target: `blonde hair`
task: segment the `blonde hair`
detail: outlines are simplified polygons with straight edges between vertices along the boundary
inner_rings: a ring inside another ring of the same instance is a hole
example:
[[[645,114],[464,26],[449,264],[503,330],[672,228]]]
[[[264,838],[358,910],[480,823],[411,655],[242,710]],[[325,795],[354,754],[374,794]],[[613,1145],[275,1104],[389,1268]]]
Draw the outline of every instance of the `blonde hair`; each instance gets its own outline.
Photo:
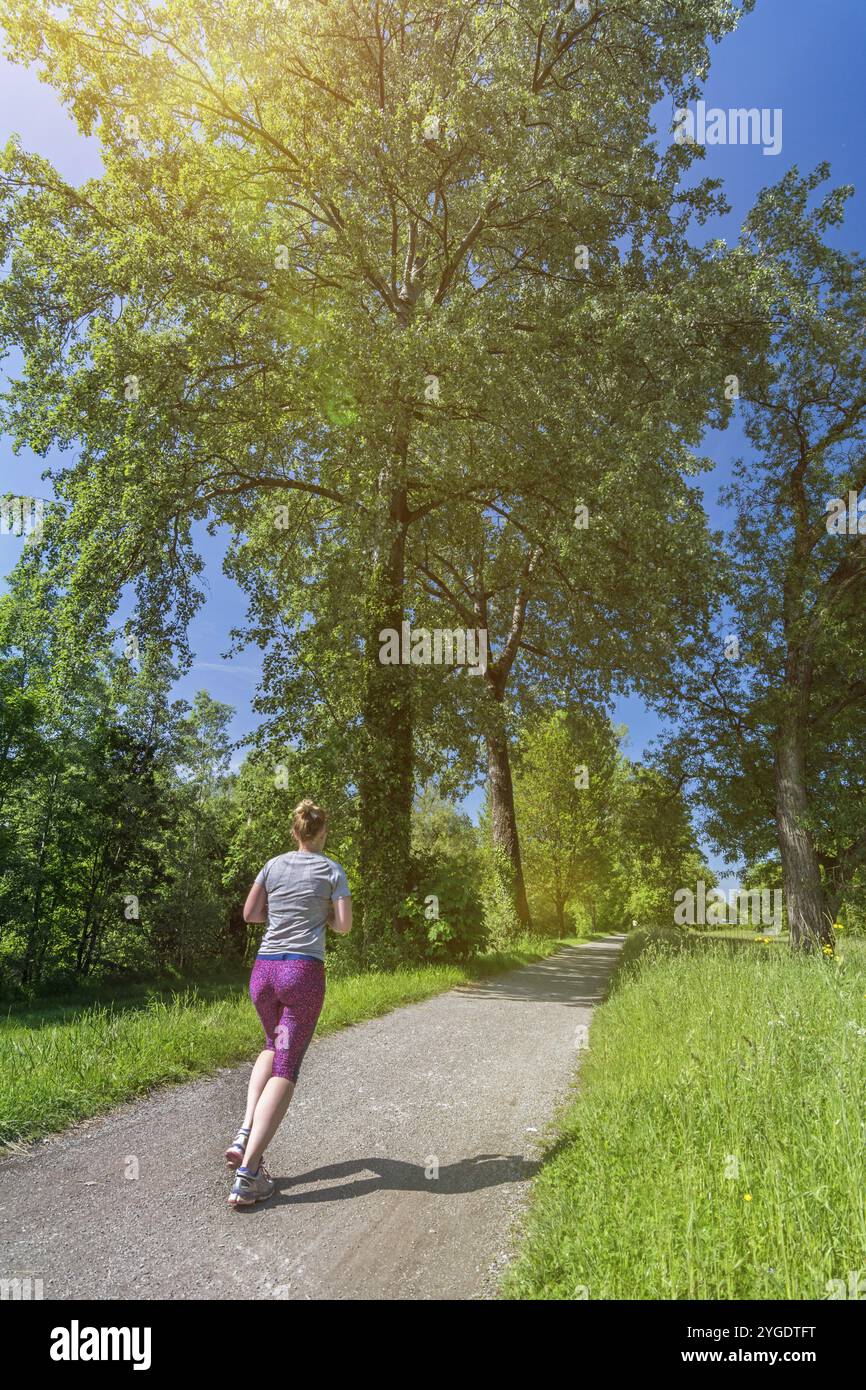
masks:
[[[304,799],[296,807],[293,813],[292,827],[295,838],[300,842],[311,842],[327,825],[327,813],[310,799]]]

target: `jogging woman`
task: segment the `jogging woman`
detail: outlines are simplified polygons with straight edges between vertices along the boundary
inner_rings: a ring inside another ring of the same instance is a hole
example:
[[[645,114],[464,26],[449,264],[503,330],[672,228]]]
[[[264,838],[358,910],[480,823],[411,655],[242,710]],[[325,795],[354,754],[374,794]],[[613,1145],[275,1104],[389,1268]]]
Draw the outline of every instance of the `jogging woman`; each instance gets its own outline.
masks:
[[[345,936],[352,928],[352,903],[344,869],[322,853],[327,833],[327,814],[310,800],[304,800],[294,810],[292,832],[298,848],[269,860],[252,884],[244,908],[244,920],[249,923],[268,922],[250,979],[250,993],[264,1029],[265,1045],[252,1070],[243,1125],[225,1154],[227,1165],[238,1170],[229,1197],[230,1206],[247,1207],[272,1196],[276,1186],[262,1164],[263,1153],[278,1129],[291,1100],[301,1064],[316,1027],[325,994],[325,926]]]

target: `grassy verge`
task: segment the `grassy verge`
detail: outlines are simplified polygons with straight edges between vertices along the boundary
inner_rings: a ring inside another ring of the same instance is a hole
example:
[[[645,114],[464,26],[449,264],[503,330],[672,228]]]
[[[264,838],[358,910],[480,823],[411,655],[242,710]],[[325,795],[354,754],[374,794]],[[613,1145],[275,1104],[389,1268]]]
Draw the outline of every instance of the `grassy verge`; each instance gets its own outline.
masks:
[[[74,1001],[51,1001],[42,1012],[36,1005],[9,1009],[0,1023],[0,1146],[35,1139],[163,1084],[181,1081],[252,1056],[261,1044],[261,1026],[247,994],[248,971],[242,979],[209,981],[183,991],[148,991],[145,986],[134,987],[115,1002],[84,1006]],[[430,965],[398,971],[331,977],[317,1031],[318,1037],[449,989],[544,957],[558,947],[556,942],[525,938],[503,952],[484,954],[463,965]]]
[[[836,959],[794,957],[775,942],[691,939],[675,943],[668,932],[630,938],[614,992],[595,1017],[579,1091],[561,1118],[558,1137],[536,1181],[524,1244],[504,1283],[504,1297],[520,1299],[820,1299],[841,1294],[853,1271],[866,1271],[866,1196],[863,1179],[863,1098],[866,1093],[866,943],[852,939],[840,944]]]

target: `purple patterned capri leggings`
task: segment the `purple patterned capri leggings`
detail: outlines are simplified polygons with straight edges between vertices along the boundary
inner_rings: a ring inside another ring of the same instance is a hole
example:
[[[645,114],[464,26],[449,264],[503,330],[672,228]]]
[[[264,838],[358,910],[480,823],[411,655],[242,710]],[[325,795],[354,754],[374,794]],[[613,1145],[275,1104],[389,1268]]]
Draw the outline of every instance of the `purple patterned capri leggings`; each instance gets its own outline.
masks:
[[[265,1032],[265,1049],[275,1051],[272,1075],[296,1082],[302,1061],[314,1033],[325,995],[325,968],[323,962],[311,958],[271,959],[256,958],[250,981],[250,994]]]

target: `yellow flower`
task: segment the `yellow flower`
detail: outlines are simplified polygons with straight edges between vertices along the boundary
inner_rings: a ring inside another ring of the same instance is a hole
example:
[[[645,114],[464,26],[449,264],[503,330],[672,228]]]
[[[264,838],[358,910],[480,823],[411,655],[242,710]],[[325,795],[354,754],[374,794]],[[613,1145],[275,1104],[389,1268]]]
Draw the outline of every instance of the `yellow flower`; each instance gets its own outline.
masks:
[[[841,922],[837,922],[833,924],[833,931],[838,932],[844,930],[844,924],[840,923]]]
[[[752,1195],[749,1193],[744,1194],[743,1200],[747,1202],[752,1202]]]

